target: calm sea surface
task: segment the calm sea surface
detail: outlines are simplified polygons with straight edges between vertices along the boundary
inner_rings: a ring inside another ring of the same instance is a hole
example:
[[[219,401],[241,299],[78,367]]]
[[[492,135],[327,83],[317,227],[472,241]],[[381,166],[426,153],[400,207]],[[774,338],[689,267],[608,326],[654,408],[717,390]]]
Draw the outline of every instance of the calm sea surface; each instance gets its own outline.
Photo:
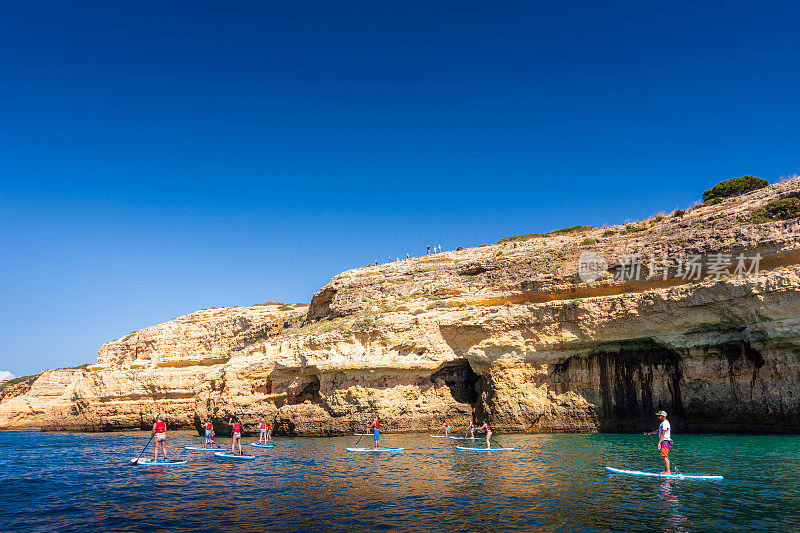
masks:
[[[354,445],[359,437],[278,439],[274,449],[247,448],[257,459],[247,462],[230,462],[204,452],[188,452],[182,446],[203,444],[196,435],[171,433],[168,440],[172,458],[189,459],[187,466],[131,466],[127,460],[137,455],[150,436],[141,434],[57,434],[33,432],[0,432],[0,531],[294,531],[445,531],[800,531],[800,436],[677,435],[672,454],[684,473],[713,473],[725,476],[725,481],[662,480],[605,474],[603,466],[658,471],[662,465],[652,442],[642,435],[498,435],[496,443],[518,449],[513,452],[480,453],[457,451],[452,443],[422,435],[385,435],[381,444],[406,447],[405,453],[374,455],[347,453],[345,447]],[[371,437],[363,437],[360,445],[369,445]]]

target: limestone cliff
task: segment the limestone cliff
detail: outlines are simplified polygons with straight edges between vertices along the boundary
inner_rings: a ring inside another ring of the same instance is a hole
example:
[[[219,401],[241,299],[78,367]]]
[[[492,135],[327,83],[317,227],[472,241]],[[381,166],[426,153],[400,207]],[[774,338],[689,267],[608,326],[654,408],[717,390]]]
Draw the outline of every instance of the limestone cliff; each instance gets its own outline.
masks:
[[[157,411],[166,415],[171,427],[196,427],[208,415],[224,433],[228,416],[236,413],[251,431],[262,415],[275,422],[278,434],[333,435],[361,429],[368,414],[378,412],[389,431],[426,430],[440,425],[445,418],[459,426],[470,416],[487,420],[500,431],[638,431],[653,424],[652,412],[665,408],[678,431],[799,432],[800,420],[800,220],[795,219],[755,224],[750,213],[770,201],[800,195],[800,177],[713,205],[701,205],[687,211],[607,228],[580,228],[503,240],[496,244],[356,269],[337,275],[305,305],[266,304],[252,307],[207,309],[135,332],[101,346],[97,364],[86,369],[52,370],[0,396],[0,428],[31,428],[99,431],[148,427]],[[588,251],[608,262],[588,283],[578,265]]]

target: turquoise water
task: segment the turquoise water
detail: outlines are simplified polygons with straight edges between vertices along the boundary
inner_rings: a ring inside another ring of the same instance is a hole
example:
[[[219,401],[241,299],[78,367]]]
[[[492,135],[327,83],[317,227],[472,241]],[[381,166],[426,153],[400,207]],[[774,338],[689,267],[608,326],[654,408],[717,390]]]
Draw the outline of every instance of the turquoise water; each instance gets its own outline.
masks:
[[[642,435],[498,435],[496,444],[518,448],[513,452],[480,453],[456,451],[453,443],[420,435],[385,435],[382,445],[407,447],[402,454],[371,455],[347,453],[344,448],[355,444],[358,437],[319,439],[308,438],[278,439],[274,449],[245,448],[258,458],[249,462],[220,460],[209,453],[184,451],[182,447],[202,442],[194,434],[169,434],[171,458],[190,459],[188,466],[130,466],[126,460],[137,455],[150,436],[138,434],[53,434],[33,432],[0,432],[0,531],[334,531],[662,531],[800,531],[800,436],[678,435],[671,454],[684,473],[709,473],[725,475],[725,481],[666,480],[607,475],[603,466],[658,471],[663,466],[651,441]],[[359,443],[369,445],[369,436]]]

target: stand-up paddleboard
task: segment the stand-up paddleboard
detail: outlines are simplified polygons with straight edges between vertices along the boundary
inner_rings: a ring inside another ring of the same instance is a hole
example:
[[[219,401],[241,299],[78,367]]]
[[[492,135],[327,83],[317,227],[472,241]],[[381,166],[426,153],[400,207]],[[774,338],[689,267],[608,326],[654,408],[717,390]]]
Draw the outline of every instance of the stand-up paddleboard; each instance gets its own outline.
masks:
[[[472,447],[468,447],[456,446],[455,448],[459,450],[468,451],[485,451],[483,452],[490,451],[514,451],[516,448],[492,448],[478,447],[480,448]]]
[[[187,446],[183,447],[187,450],[194,451],[223,451],[229,449],[227,448],[206,448],[200,447]]]
[[[405,448],[376,448],[378,449],[372,448],[345,448],[349,452],[360,452],[364,453],[375,452],[403,452]]]
[[[713,480],[724,480],[723,476],[711,475],[674,474],[664,474],[652,472],[635,471],[618,469],[609,467],[605,467],[605,470],[610,473],[627,475],[677,479]]]
[[[447,438],[447,436],[445,435],[429,435],[429,437],[436,438]]]
[[[216,452],[213,454],[217,457],[229,459],[246,460],[251,460],[255,459],[255,456],[233,454],[221,452]]]
[[[272,448],[276,445],[272,444],[250,443],[249,445],[254,447],[265,448]]]
[[[354,436],[371,436],[374,434],[372,433],[354,433]]]
[[[478,437],[465,437],[455,436],[451,436],[448,438],[455,440],[474,440]]]
[[[140,458],[136,459],[130,459],[131,463],[141,465],[154,465],[152,466],[161,465],[183,465],[187,464],[187,461],[169,460],[160,460],[154,461],[150,459]]]

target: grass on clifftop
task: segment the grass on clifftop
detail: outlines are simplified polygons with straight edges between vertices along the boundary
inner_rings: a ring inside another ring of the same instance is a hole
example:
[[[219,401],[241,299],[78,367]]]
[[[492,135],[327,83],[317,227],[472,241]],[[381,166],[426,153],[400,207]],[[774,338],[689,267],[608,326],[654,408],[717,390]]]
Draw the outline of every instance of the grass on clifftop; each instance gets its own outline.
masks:
[[[589,226],[577,225],[567,228],[563,228],[542,234],[537,234],[535,233],[509,237],[505,237],[499,240],[496,244],[526,241],[535,238],[570,234],[581,231],[585,231],[595,229],[595,226]]]
[[[704,203],[717,203],[726,198],[736,196],[766,187],[770,184],[767,180],[753,176],[748,175],[727,180],[720,182],[710,189],[706,190],[702,196]]]
[[[0,390],[1,390],[9,386],[15,385],[31,379],[36,377],[39,375],[30,375],[28,376],[23,376],[11,379],[0,383]]]

